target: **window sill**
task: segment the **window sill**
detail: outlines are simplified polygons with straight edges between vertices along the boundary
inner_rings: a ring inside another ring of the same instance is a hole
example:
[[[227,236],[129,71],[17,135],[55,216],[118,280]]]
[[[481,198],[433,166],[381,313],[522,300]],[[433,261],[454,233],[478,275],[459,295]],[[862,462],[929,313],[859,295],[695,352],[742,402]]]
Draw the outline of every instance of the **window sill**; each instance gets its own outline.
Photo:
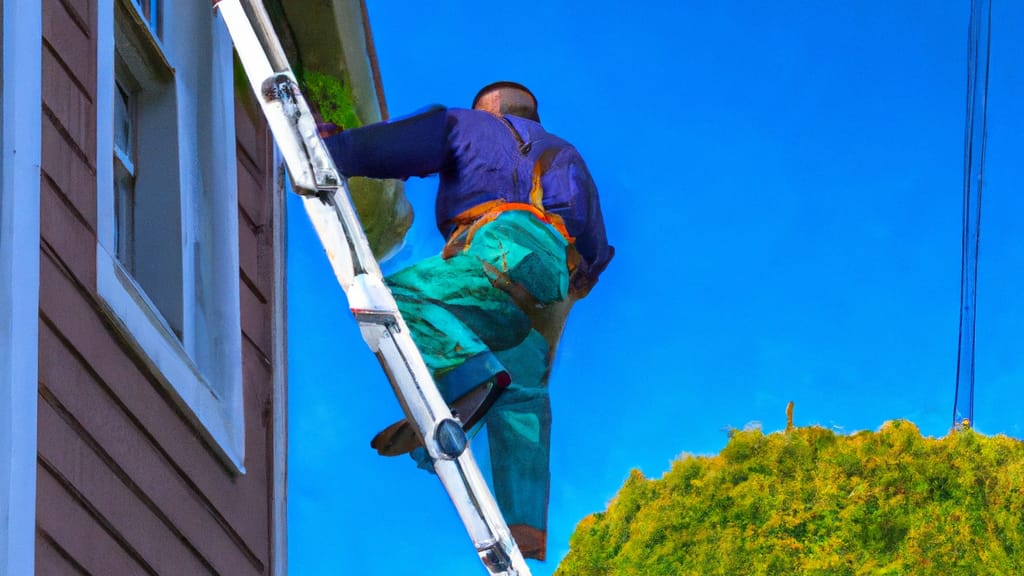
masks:
[[[107,313],[142,360],[165,386],[207,439],[220,459],[234,472],[244,475],[244,424],[241,418],[232,418],[233,410],[218,395],[205,379],[180,342],[138,285],[108,251],[98,242],[97,247],[97,290]],[[242,382],[241,364],[228,367],[230,379]]]

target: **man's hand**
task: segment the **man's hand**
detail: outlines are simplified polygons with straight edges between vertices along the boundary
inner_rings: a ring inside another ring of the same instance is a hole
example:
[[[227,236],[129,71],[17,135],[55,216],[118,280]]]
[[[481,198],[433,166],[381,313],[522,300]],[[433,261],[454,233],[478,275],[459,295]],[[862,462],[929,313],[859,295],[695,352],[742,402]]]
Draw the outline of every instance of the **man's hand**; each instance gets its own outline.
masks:
[[[320,138],[325,139],[337,135],[344,131],[344,128],[331,122],[323,122],[317,124],[317,128]]]

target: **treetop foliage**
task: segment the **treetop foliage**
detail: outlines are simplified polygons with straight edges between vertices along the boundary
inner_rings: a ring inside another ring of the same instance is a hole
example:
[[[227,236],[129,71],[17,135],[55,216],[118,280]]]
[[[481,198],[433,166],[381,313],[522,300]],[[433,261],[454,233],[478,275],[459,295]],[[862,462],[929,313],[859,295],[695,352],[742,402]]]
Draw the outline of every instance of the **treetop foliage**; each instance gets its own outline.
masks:
[[[721,454],[711,457],[682,456],[661,479],[648,479],[634,469],[607,509],[582,519],[571,539],[571,549],[555,576],[793,575],[848,576],[867,574],[907,575],[1024,574],[1024,443],[1002,435],[987,437],[967,428],[939,439],[922,437],[914,423],[895,419],[878,430],[839,436],[824,427],[787,427],[787,431],[765,434],[759,429],[734,430]]]

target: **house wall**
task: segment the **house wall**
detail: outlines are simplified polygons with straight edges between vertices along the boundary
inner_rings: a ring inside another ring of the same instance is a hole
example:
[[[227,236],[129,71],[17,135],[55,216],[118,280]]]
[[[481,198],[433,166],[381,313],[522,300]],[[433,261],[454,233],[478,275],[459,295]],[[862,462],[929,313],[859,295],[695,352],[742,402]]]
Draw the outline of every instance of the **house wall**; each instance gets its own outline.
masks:
[[[270,574],[274,559],[274,501],[274,388],[275,362],[282,363],[274,316],[280,281],[275,254],[273,161],[266,127],[240,106],[236,109],[240,275],[245,416],[245,475],[231,473],[165,389],[125,343],[103,314],[96,288],[97,163],[110,160],[96,157],[96,0],[43,0],[42,79],[42,146],[40,212],[38,424],[36,570],[38,574],[88,573],[93,574]]]

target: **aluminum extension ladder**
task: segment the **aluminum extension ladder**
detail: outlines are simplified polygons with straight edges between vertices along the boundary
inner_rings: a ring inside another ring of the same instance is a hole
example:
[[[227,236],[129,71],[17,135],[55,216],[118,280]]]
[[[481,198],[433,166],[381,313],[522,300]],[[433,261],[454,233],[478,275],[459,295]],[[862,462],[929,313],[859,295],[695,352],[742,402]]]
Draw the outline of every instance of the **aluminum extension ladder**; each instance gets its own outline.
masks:
[[[530,572],[487,485],[472,454],[463,428],[440,395],[388,288],[384,285],[380,266],[373,255],[353,205],[344,177],[339,173],[317,130],[316,122],[304,98],[261,0],[213,0],[213,6],[223,17],[247,75],[291,175],[294,189],[301,195],[306,210],[325,249],[336,278],[344,290],[363,337],[384,368],[398,400],[433,461],[435,471],[445,487],[476,548],[478,555],[491,575],[529,576]]]

